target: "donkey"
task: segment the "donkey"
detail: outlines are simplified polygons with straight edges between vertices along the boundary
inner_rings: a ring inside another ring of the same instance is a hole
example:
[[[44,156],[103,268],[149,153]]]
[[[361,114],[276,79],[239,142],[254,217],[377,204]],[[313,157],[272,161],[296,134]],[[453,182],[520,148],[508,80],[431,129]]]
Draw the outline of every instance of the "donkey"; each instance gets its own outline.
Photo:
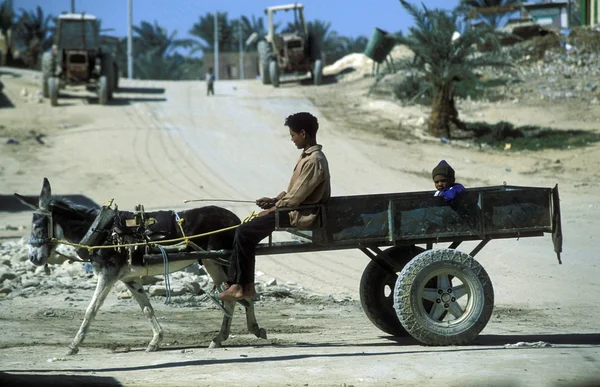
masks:
[[[166,265],[162,263],[149,265],[143,263],[143,247],[134,249],[115,248],[99,249],[94,255],[85,254],[87,249],[80,250],[78,254],[91,262],[97,276],[97,285],[79,330],[69,347],[68,355],[76,354],[88,331],[90,325],[114,284],[119,280],[123,282],[138,303],[151,324],[153,336],[146,350],[150,352],[157,350],[163,337],[163,331],[155,316],[154,310],[143,288],[141,277],[164,274]],[[100,211],[96,208],[77,205],[64,198],[51,195],[51,187],[48,179],[44,178],[43,187],[38,200],[30,200],[16,193],[15,196],[24,204],[35,210],[32,221],[28,255],[31,262],[39,266],[46,265],[57,246],[56,240],[65,240],[72,243],[79,243],[93,224]],[[145,213],[148,219],[168,219],[151,226],[158,226],[158,236],[166,240],[180,238],[182,231],[187,237],[233,226],[240,224],[240,219],[231,211],[215,206],[207,206],[178,212],[162,211]],[[114,217],[109,220],[107,228],[92,230],[97,234],[95,245],[113,245],[115,235],[121,235],[119,241],[124,242],[139,242],[144,236],[136,235],[136,231],[126,227],[127,219],[134,218],[135,213],[124,211],[114,211]],[[206,270],[216,285],[222,284],[227,278],[224,266],[210,259],[198,260],[190,257],[190,260],[169,262],[167,268],[169,273],[180,270],[198,261]],[[232,249],[234,229],[207,236],[190,239],[198,248],[206,250]],[[218,348],[229,336],[235,302],[225,302],[222,307],[226,312],[219,332],[212,340],[209,348]],[[255,315],[253,300],[242,300],[238,302],[246,308],[247,329],[258,337],[266,339],[266,331],[258,326]],[[174,219],[184,219],[179,227]],[[124,229],[130,230],[128,235]],[[169,219],[169,215],[175,218]]]

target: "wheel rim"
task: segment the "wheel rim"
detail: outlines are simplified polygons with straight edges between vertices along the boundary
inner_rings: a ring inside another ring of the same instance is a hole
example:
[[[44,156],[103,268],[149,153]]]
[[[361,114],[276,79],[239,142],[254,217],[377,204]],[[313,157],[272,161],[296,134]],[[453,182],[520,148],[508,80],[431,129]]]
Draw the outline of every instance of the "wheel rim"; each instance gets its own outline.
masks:
[[[477,288],[481,288],[480,283],[464,273],[453,268],[441,268],[428,274],[418,285],[418,312],[431,323],[442,327],[446,327],[459,324],[470,317],[476,310],[473,294],[476,294]]]

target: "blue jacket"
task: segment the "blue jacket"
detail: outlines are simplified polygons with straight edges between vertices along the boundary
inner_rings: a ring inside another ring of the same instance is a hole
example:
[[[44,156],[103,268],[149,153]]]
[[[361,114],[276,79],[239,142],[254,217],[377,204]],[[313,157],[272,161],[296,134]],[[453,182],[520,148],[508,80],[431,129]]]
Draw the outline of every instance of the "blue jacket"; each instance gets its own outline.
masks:
[[[466,189],[463,185],[456,183],[454,185],[448,188],[446,188],[440,191],[439,190],[435,192],[434,196],[440,196],[444,198],[447,202],[451,203],[461,194],[467,191],[466,190]]]

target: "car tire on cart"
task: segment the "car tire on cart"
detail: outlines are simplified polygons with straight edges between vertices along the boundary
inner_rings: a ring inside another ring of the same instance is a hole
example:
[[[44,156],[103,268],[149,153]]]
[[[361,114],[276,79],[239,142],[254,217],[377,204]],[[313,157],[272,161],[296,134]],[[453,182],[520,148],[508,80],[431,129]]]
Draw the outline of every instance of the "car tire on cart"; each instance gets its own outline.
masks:
[[[416,255],[424,251],[422,248],[412,246],[408,247],[394,247],[384,250],[396,265],[392,271],[386,268],[382,264],[372,259],[367,265],[361,277],[359,292],[362,307],[368,319],[379,329],[388,334],[401,337],[409,335],[400,322],[394,308],[394,303],[393,294],[397,278],[397,273]]]
[[[394,291],[394,305],[400,322],[409,334],[422,343],[428,345],[458,345],[470,342],[484,329],[492,314],[494,299],[493,287],[489,276],[480,264],[468,254],[453,249],[435,249],[421,253],[409,262],[400,272]]]

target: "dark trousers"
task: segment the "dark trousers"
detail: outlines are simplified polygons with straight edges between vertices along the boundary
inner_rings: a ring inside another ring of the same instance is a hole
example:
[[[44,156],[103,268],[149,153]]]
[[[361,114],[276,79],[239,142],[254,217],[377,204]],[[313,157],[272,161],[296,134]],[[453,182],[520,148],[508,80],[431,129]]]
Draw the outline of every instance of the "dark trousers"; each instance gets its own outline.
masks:
[[[214,95],[214,84],[211,82],[210,81],[207,85],[207,96],[211,94]]]
[[[254,219],[239,226],[236,230],[234,240],[232,253],[229,264],[228,277],[229,284],[247,284],[254,283],[255,273],[255,255],[256,245],[262,240],[271,234],[275,229],[275,213],[271,213],[264,216]]]

